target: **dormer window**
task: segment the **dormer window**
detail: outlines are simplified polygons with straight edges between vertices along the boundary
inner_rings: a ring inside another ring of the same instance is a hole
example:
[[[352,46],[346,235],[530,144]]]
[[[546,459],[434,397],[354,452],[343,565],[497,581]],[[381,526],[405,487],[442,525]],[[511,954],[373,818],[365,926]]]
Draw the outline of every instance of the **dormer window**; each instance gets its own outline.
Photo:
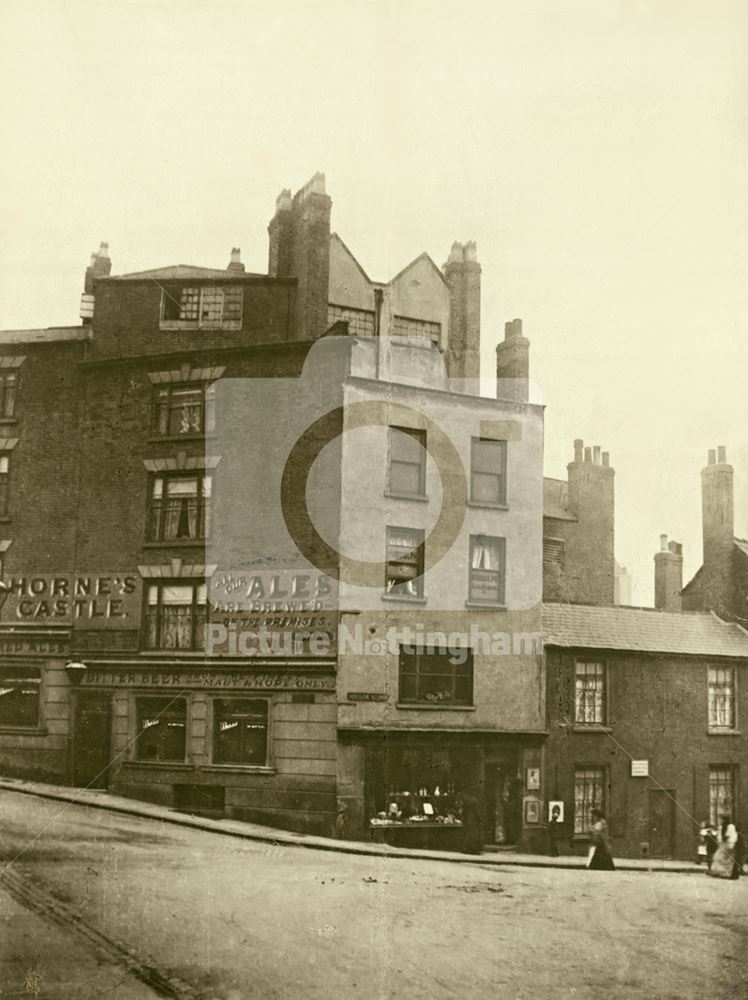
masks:
[[[194,285],[172,282],[164,284],[162,294],[160,327],[167,330],[198,329],[241,329],[243,294],[242,288],[234,285]]]

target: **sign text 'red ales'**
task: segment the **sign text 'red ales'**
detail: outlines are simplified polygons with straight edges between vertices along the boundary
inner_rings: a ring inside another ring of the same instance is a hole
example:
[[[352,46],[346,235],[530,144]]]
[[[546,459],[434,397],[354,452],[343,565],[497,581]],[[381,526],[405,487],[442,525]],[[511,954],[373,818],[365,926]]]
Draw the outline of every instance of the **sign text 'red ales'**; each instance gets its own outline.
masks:
[[[117,574],[29,575],[10,577],[0,582],[0,617],[5,621],[30,621],[60,624],[85,622],[87,628],[105,626],[113,620],[133,619],[137,623],[139,604],[139,578],[134,575]]]

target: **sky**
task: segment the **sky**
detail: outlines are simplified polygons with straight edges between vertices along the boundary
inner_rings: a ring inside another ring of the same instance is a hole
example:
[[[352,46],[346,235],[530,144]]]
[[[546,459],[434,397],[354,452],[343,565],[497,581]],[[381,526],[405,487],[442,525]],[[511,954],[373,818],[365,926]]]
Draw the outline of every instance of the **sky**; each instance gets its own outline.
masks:
[[[267,225],[281,188],[297,189],[321,169],[333,202],[333,225],[374,280],[387,280],[424,250],[443,265],[453,240],[476,240],[482,269],[482,374],[494,374],[494,350],[506,320],[520,316],[531,343],[532,374],[547,407],[545,474],[564,478],[577,436],[608,451],[616,471],[616,551],[634,578],[633,604],[649,605],[653,598],[653,556],[663,532],[684,544],[686,580],[701,561],[700,471],[709,449],[724,444],[736,472],[736,534],[748,537],[748,449],[746,387],[748,352],[748,127],[748,7],[740,0],[474,0],[463,5],[432,0],[273,2],[4,0],[0,12],[0,329],[76,324],[85,265],[101,240],[109,240],[114,274],[182,262],[223,268],[236,245],[249,271],[267,271]]]

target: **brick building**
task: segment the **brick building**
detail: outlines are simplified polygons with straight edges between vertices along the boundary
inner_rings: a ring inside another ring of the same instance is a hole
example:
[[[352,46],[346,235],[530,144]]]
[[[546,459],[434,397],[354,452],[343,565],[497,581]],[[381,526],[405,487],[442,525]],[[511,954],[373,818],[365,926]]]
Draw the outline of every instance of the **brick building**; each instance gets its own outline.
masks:
[[[528,343],[513,320],[497,353],[498,399],[477,396],[480,337],[480,270],[474,244],[454,244],[443,270],[423,254],[387,283],[373,282],[330,226],[331,203],[319,174],[295,195],[282,191],[270,226],[268,274],[247,274],[235,249],[225,270],[181,265],[116,276],[104,243],[86,272],[79,328],[0,333],[3,438],[0,444],[0,500],[3,504],[0,721],[0,765],[5,773],[109,787],[114,791],[177,806],[317,831],[368,836],[394,803],[397,832],[407,837],[447,828],[459,795],[471,791],[483,799],[487,838],[527,842],[539,821],[536,781],[527,788],[524,775],[538,770],[545,723],[543,664],[535,643],[541,627],[542,408],[527,402]],[[442,498],[463,505],[451,535],[439,521]],[[386,640],[384,652],[337,641],[342,634]],[[497,646],[471,644],[471,625],[503,638]],[[276,629],[290,641],[279,648],[256,640],[260,631]]]
[[[563,802],[563,837],[578,854],[586,852],[591,808],[602,808],[608,819],[613,853],[626,857],[640,856],[694,858],[700,821],[717,822],[723,813],[732,814],[744,830],[748,817],[748,775],[744,766],[748,740],[742,725],[748,711],[748,634],[735,623],[723,622],[710,613],[673,613],[653,609],[592,607],[547,604],[543,613],[546,658],[548,739],[545,745],[544,792],[546,807],[552,802]]]

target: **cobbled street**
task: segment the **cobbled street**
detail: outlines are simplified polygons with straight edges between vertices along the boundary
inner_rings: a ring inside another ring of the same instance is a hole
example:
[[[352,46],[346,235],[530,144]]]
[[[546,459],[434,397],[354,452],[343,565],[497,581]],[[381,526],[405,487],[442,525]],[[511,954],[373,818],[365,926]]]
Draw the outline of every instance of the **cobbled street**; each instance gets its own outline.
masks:
[[[304,997],[309,1000],[480,997],[518,1000],[624,998],[628,1000],[739,1000],[748,996],[748,880],[727,883],[697,875],[520,868],[356,856],[254,842],[5,791],[0,792],[2,874],[0,896],[3,914],[0,972],[1,997],[139,999],[148,995],[225,1000]],[[37,939],[44,924],[44,947]]]

